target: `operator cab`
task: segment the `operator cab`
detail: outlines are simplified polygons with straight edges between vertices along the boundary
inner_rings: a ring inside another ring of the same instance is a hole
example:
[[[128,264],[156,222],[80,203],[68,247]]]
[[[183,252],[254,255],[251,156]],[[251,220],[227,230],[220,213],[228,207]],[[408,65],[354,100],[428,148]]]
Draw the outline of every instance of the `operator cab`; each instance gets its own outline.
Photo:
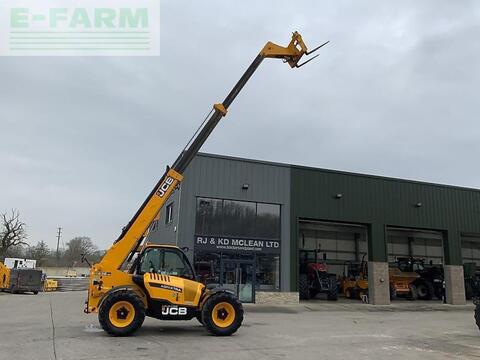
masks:
[[[195,273],[185,253],[179,248],[172,246],[148,246],[137,258],[132,267],[131,272],[134,274],[133,279],[139,285],[143,285],[144,274],[149,273],[161,275],[165,275],[174,276],[194,281],[196,280]]]

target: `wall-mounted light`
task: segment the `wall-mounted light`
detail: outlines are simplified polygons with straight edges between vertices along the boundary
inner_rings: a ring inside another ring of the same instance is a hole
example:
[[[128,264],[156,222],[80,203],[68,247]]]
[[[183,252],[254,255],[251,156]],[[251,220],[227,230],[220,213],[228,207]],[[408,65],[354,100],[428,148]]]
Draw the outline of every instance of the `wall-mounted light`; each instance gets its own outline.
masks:
[[[343,195],[342,193],[338,193],[335,195],[335,199],[340,199],[344,196]]]
[[[243,191],[244,190],[248,190],[249,188],[249,184],[248,183],[244,183],[242,186]]]
[[[424,205],[420,202],[419,202],[415,204],[415,207],[419,208],[423,206]]]

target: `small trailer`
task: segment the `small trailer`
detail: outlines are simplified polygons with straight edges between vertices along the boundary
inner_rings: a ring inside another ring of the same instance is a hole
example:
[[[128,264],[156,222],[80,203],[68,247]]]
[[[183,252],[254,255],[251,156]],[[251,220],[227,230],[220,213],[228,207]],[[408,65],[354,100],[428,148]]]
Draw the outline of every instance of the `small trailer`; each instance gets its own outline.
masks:
[[[37,269],[21,268],[10,269],[10,274],[9,285],[7,289],[10,293],[15,294],[20,293],[31,292],[36,295],[43,289],[42,280],[42,271]]]

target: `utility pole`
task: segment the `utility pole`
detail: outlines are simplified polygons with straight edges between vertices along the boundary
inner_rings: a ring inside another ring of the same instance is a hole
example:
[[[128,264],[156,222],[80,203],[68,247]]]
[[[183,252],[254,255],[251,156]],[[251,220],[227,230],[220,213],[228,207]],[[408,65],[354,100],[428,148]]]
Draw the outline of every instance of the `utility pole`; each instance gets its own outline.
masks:
[[[60,227],[58,227],[57,238],[56,256],[56,260],[57,268],[59,265],[59,246],[61,235],[62,228]]]

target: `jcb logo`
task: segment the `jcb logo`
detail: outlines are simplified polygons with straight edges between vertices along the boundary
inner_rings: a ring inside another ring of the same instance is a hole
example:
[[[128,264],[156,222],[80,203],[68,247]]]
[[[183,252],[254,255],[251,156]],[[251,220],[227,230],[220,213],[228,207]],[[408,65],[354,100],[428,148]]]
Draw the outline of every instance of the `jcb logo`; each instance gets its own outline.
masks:
[[[156,193],[159,197],[163,197],[172,184],[173,184],[174,180],[172,177],[168,176],[165,180],[160,186]]]
[[[175,316],[180,315],[187,315],[187,308],[183,307],[167,306],[163,306],[162,309],[162,315],[171,315]]]

